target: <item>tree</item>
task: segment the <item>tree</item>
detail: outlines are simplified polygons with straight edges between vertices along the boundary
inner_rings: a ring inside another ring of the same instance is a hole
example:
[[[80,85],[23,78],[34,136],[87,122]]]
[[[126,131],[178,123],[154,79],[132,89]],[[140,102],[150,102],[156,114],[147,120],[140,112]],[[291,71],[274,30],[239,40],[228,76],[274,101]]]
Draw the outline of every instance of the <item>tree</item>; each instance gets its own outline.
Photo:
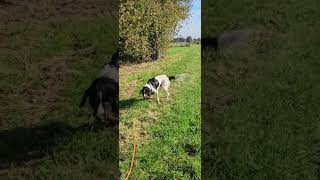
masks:
[[[177,37],[179,38],[175,38],[174,41],[175,42],[186,42],[186,40],[182,37]]]
[[[187,18],[189,14],[190,4],[191,0],[120,0],[120,37],[119,42],[120,60],[126,62],[140,62],[150,60],[155,60],[159,58],[161,53],[168,47],[171,40],[179,28],[179,22]]]
[[[192,39],[193,40],[191,36],[188,36],[186,40],[188,43],[192,43]]]

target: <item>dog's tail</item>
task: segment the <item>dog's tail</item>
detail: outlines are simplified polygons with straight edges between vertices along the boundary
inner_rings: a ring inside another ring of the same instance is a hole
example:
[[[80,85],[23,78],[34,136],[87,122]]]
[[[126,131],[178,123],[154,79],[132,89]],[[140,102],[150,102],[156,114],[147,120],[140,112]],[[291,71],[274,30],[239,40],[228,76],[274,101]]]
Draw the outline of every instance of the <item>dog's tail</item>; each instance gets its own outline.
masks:
[[[174,76],[170,76],[168,77],[170,81],[173,80],[177,80],[182,78],[186,76],[188,74],[185,73],[183,74],[179,74]]]
[[[82,98],[82,100],[79,106],[80,108],[84,106],[86,102],[86,100],[89,95],[89,89],[87,89],[84,94]]]
[[[173,80],[177,79],[176,78],[175,76],[170,76],[168,77],[170,81]]]

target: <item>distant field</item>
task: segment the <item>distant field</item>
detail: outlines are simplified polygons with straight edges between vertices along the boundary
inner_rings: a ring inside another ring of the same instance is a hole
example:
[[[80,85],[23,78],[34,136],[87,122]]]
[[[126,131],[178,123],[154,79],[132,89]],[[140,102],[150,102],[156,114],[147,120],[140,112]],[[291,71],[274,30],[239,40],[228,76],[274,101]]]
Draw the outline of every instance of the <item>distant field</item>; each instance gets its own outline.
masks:
[[[191,44],[187,42],[172,42],[170,45],[170,47],[186,47],[190,44],[190,45],[194,45],[198,44],[198,45],[201,43],[197,43],[195,42],[191,43]]]
[[[254,29],[260,31],[261,35],[250,46],[235,48],[227,52],[218,54],[210,50],[202,51],[202,79],[204,84],[202,88],[203,101],[202,128],[203,142],[202,157],[203,179],[266,180],[286,179],[291,180],[317,180],[320,176],[320,48],[320,20],[319,1],[314,0],[266,1],[247,0],[235,1],[218,0],[214,1],[207,0],[202,2],[203,37],[212,36],[229,31],[243,29]]]
[[[137,150],[135,158],[135,164],[132,174],[132,179],[200,179],[200,148],[201,144],[200,125],[201,124],[200,115],[200,46],[196,45],[189,47],[173,47],[168,50],[165,59],[141,64],[124,66],[120,68],[120,169],[123,178],[130,165],[133,146],[133,122],[137,129]],[[183,81],[173,81],[170,88],[171,98],[167,101],[165,97],[165,92],[160,92],[162,105],[158,105],[155,98],[148,100],[143,100],[139,92],[149,78],[160,74],[175,75],[188,72],[188,74]]]
[[[172,42],[170,46],[173,47],[184,47],[188,45],[190,43],[186,42],[174,42],[173,44]]]

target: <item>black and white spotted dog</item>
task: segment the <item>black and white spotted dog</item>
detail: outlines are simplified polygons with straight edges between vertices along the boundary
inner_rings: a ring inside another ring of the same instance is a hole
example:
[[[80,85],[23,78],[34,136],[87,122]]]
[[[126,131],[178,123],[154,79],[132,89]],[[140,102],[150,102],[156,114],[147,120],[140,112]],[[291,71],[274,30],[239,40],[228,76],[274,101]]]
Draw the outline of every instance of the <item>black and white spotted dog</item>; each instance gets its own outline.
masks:
[[[119,76],[118,55],[118,51],[112,56],[112,60],[109,64],[105,64],[103,68],[98,75],[96,79],[92,82],[90,86],[85,92],[83,96],[79,107],[84,107],[86,100],[89,96],[89,103],[94,111],[93,114],[96,119],[105,121],[110,120],[113,122],[118,121],[119,109]]]
[[[142,95],[144,99],[149,99],[151,95],[153,95],[155,92],[157,96],[157,102],[160,103],[159,96],[159,90],[161,86],[165,91],[167,95],[167,99],[168,99],[170,94],[169,91],[170,83],[171,81],[181,77],[182,76],[186,75],[184,74],[180,74],[182,75],[171,76],[161,75],[155,76],[155,77],[148,80],[147,84],[145,84],[145,85],[140,92]]]

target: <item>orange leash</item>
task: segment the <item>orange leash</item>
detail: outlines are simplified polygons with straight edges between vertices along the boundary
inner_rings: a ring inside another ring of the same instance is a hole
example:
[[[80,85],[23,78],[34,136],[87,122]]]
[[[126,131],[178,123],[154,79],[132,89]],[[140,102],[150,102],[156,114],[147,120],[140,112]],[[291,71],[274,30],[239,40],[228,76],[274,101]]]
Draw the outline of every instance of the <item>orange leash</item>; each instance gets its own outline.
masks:
[[[125,180],[129,180],[128,179],[131,173],[133,166],[134,162],[134,158],[136,150],[136,129],[134,124],[133,123],[134,128],[133,126],[134,130],[134,135],[133,133],[134,137],[134,146],[133,150],[131,163],[130,168],[125,178]]]

